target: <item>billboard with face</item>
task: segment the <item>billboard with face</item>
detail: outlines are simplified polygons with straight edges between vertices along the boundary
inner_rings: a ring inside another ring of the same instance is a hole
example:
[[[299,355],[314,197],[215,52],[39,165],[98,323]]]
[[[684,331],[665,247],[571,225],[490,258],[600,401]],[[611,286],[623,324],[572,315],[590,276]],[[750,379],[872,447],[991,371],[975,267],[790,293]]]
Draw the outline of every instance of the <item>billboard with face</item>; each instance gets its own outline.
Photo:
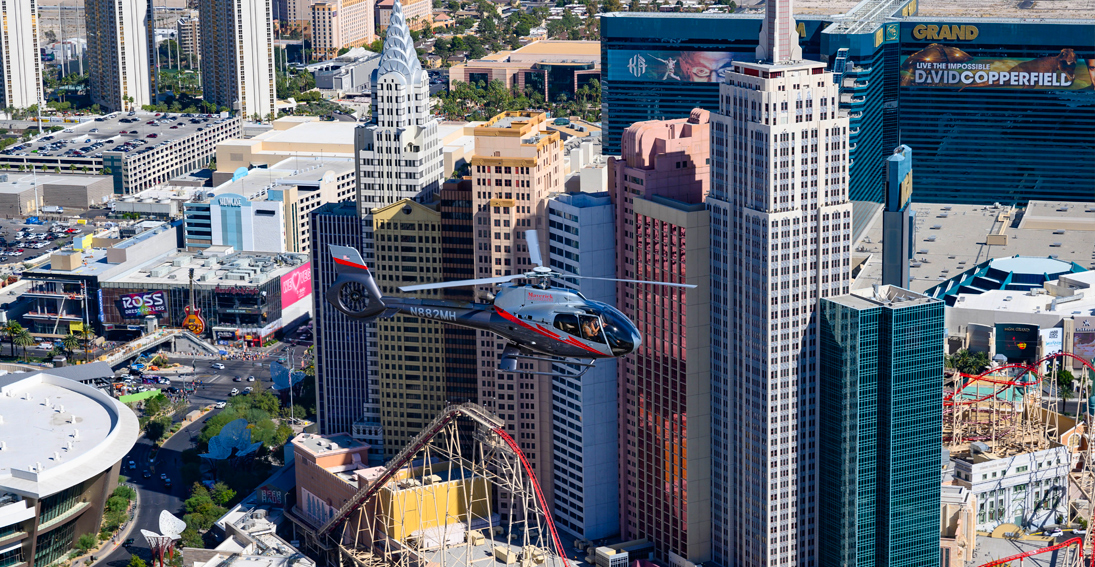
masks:
[[[974,57],[959,47],[937,43],[932,43],[923,49],[902,59],[900,84],[904,87],[934,87],[963,89],[984,88],[1030,89],[1039,90],[1093,90],[1093,83],[1090,67],[1091,61],[1079,57],[1073,48],[1065,48],[1050,56],[1035,58]]]
[[[1039,329],[1038,325],[1020,324],[996,324],[995,328],[996,334],[995,342],[997,354],[1001,354],[1007,357],[1009,363],[1032,362],[1036,359],[1039,336]]]
[[[709,83],[721,83],[725,72],[729,70],[735,57],[741,58],[747,55],[742,53],[703,51],[611,50],[608,55],[610,72],[609,78],[615,80]]]

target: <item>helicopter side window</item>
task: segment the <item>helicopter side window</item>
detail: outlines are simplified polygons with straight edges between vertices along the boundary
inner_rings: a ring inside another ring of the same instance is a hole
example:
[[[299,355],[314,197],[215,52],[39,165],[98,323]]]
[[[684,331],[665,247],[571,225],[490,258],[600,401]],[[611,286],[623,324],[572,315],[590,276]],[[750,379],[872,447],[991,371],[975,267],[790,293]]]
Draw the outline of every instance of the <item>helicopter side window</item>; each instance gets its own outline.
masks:
[[[602,322],[598,316],[582,315],[579,317],[581,324],[582,338],[589,341],[600,343],[605,343]]]
[[[555,316],[554,327],[568,334],[581,337],[578,317],[573,314],[559,314]]]

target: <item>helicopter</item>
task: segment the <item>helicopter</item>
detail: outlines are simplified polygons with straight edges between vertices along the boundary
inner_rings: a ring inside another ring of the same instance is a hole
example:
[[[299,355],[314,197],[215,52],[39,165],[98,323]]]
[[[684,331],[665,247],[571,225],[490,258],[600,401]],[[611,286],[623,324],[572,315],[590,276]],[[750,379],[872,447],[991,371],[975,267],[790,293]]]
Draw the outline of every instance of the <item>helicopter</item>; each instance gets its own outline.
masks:
[[[337,278],[326,294],[326,300],[338,310],[350,317],[368,322],[401,314],[491,332],[508,341],[500,357],[498,370],[509,372],[516,371],[518,359],[555,362],[562,361],[582,367],[581,374],[593,366],[596,360],[621,357],[635,351],[643,340],[633,322],[613,306],[586,298],[580,292],[551,285],[551,278],[575,278],[692,288],[696,285],[561,274],[543,265],[535,230],[525,231],[530,260],[536,266],[528,272],[496,277],[404,286],[398,288],[403,292],[495,284],[501,287],[488,303],[408,298],[383,296],[359,252],[351,247],[330,245],[329,250],[336,264]],[[516,285],[513,280],[527,280],[526,284]],[[530,374],[552,374],[527,371],[521,371]]]

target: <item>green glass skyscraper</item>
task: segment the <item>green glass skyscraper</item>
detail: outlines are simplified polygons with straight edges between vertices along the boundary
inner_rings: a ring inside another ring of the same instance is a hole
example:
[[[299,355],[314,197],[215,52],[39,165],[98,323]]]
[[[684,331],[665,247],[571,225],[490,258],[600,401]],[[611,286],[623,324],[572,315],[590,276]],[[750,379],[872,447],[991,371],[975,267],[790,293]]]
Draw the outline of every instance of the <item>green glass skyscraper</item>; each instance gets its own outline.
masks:
[[[820,300],[819,445],[819,565],[849,567],[908,567],[939,564],[940,444],[942,423],[941,405],[943,373],[944,304],[938,300],[893,286],[880,286]]]

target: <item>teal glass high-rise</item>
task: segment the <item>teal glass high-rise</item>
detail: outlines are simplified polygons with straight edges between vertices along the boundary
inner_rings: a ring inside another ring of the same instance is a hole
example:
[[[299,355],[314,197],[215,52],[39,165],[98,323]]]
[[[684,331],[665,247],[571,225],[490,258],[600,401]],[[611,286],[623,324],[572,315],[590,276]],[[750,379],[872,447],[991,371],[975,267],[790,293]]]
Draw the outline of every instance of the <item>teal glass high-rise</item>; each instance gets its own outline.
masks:
[[[938,300],[893,286],[879,286],[821,300],[818,447],[819,565],[914,567],[939,563],[940,442],[942,430],[941,404],[943,375],[944,303]]]

